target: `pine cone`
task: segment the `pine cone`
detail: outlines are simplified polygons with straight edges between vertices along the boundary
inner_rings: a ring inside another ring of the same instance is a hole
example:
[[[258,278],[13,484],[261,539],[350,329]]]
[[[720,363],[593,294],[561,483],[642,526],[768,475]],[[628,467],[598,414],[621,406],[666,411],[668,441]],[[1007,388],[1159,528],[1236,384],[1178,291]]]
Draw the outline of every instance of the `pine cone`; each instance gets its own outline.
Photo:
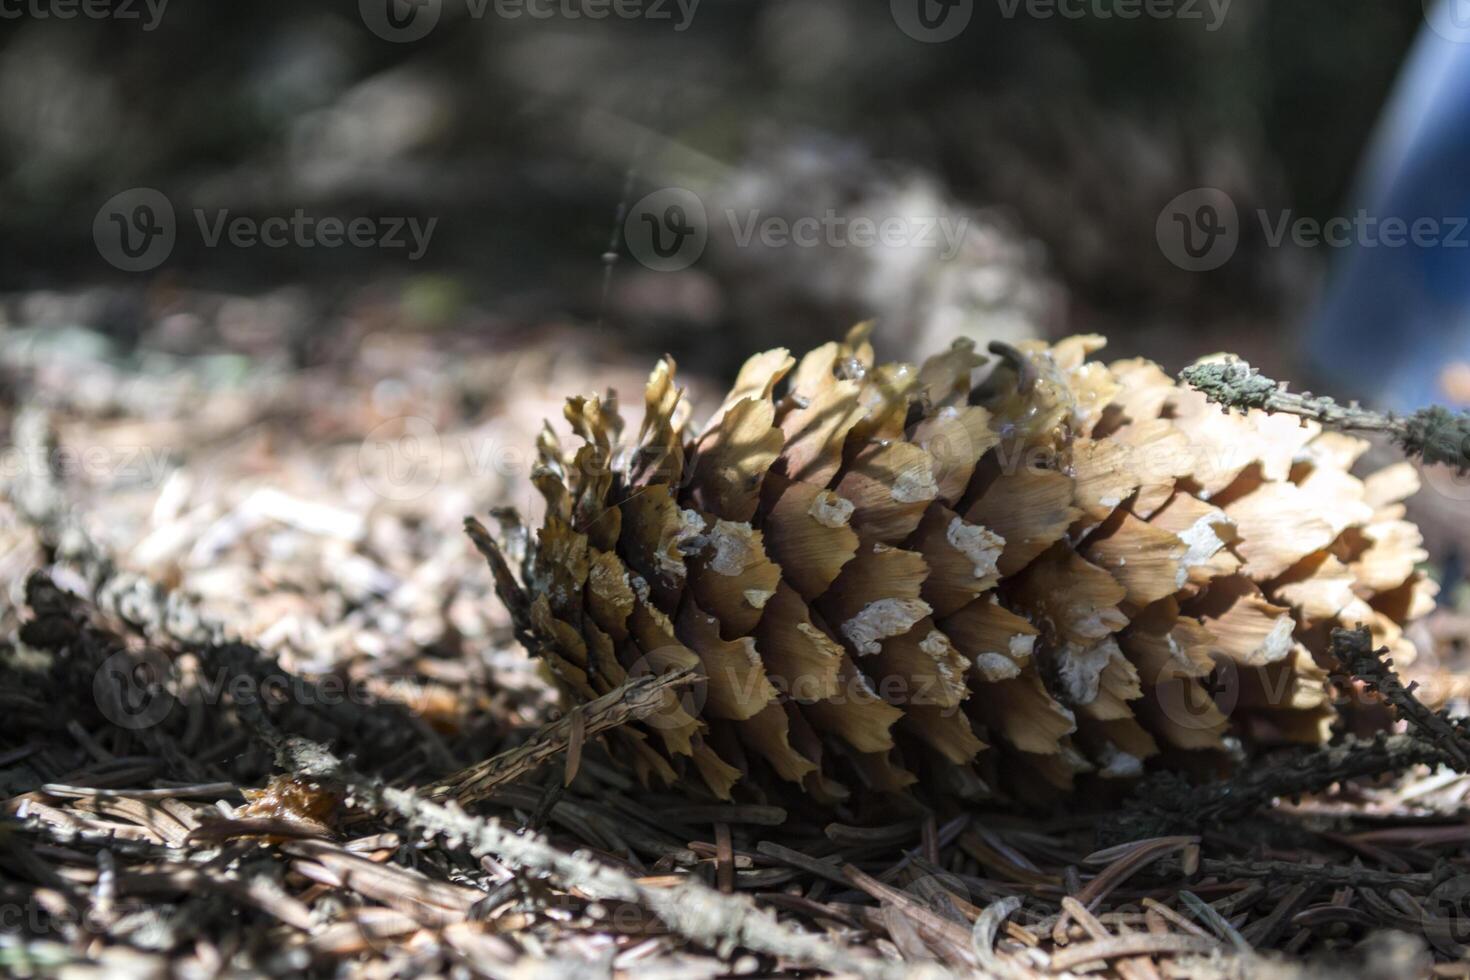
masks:
[[[613,731],[614,751],[643,779],[725,799],[801,798],[834,805],[857,793],[906,791],[1031,800],[1073,790],[1076,779],[1128,780],[1149,767],[1221,766],[1232,738],[1249,745],[1324,741],[1335,718],[1324,667],[1330,629],[1364,622],[1401,662],[1413,657],[1401,624],[1432,609],[1433,583],[1416,570],[1422,540],[1399,502],[1418,488],[1414,469],[1401,463],[1360,480],[1347,472],[1367,444],[1285,416],[1227,414],[1147,361],[1086,362],[1104,341],[1091,335],[1004,351],[990,369],[967,341],[921,365],[875,365],[864,327],[795,361],[784,349],[752,356],[716,414],[695,434],[669,359],[656,367],[646,389],[646,414],[635,446],[619,449],[623,426],[614,398],[570,398],[565,415],[584,445],[568,455],[547,428],[534,480],[547,501],[547,517],[534,542],[523,541],[522,587],[491,538],[470,522],[524,643],[544,661],[571,703],[588,701],[639,673],[693,666],[701,683],[645,722]]]

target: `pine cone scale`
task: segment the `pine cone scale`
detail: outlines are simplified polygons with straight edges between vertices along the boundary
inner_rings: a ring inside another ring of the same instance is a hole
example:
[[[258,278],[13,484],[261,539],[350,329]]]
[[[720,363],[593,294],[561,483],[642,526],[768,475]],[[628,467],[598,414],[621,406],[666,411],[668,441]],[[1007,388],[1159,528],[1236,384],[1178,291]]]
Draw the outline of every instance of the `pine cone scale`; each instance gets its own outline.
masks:
[[[1129,780],[1151,765],[1220,765],[1229,735],[1256,742],[1323,740],[1336,717],[1321,664],[1331,627],[1361,621],[1401,656],[1412,656],[1402,625],[1432,607],[1433,586],[1414,569],[1423,549],[1399,502],[1416,484],[1403,465],[1360,479],[1348,473],[1363,445],[1283,417],[1226,415],[1146,361],[1089,362],[1102,340],[1091,336],[1010,350],[976,386],[985,359],[964,343],[918,367],[876,364],[862,328],[797,360],[781,348],[753,356],[697,438],[669,359],[651,373],[637,444],[619,449],[623,424],[611,399],[571,398],[565,417],[584,444],[568,455],[548,429],[534,480],[547,500],[547,519],[523,565],[524,590],[497,566],[497,586],[570,701],[591,700],[637,673],[694,666],[703,678],[695,704],[672,697],[660,716],[610,734],[640,778],[722,798],[803,795],[833,805],[856,793],[994,795],[1032,799],[1073,789],[1076,779]]]

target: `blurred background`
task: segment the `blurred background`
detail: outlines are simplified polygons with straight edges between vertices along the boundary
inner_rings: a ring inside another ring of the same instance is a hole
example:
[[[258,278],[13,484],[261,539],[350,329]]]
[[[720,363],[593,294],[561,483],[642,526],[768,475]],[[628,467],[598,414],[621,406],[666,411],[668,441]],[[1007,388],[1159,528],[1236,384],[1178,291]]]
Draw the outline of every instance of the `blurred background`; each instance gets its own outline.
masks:
[[[10,323],[61,319],[131,345],[180,307],[196,320],[174,345],[239,345],[212,301],[182,293],[267,299],[282,336],[255,324],[303,365],[342,354],[341,321],[371,313],[401,330],[439,330],[500,341],[551,325],[576,329],[590,345],[675,354],[692,367],[722,375],[759,344],[803,346],[874,315],[888,354],[943,345],[959,329],[985,336],[1086,330],[1107,333],[1117,355],[1146,352],[1170,368],[1227,346],[1289,376],[1296,352],[1288,337],[1318,295],[1334,249],[1269,244],[1253,213],[1326,220],[1344,206],[1376,119],[1425,16],[1418,1],[1172,0],[1151,17],[1129,0],[903,0],[859,4],[824,0],[384,0],[232,4],[132,0],[72,9],[66,0],[25,0],[0,20],[0,231],[8,245],[0,264]],[[704,204],[710,239],[695,262],[677,270],[648,269],[624,244],[624,224],[643,197],[666,186],[692,190]],[[1156,223],[1170,200],[1201,186],[1226,192],[1245,221],[1230,260],[1204,273],[1180,268],[1159,244]],[[258,222],[297,214],[371,219],[383,240],[394,221],[434,222],[425,248],[340,244],[301,239],[276,247],[209,237],[221,216]],[[770,219],[831,214],[908,220],[899,245],[781,245],[732,233]],[[136,272],[98,236],[140,231],[128,196],[101,213],[113,197],[138,187],[158,190],[172,207],[177,232],[165,257],[151,255]],[[956,249],[925,245],[922,222],[946,217],[964,228]]]
[[[778,344],[802,351],[875,317],[880,354],[914,361],[965,334],[981,341],[1103,332],[1110,356],[1148,355],[1171,371],[1213,351],[1234,350],[1274,376],[1387,406],[1465,397],[1470,383],[1444,350],[1470,281],[1447,248],[1436,274],[1453,282],[1444,308],[1420,307],[1387,284],[1361,231],[1328,245],[1310,232],[1395,188],[1435,188],[1438,217],[1470,213],[1446,156],[1470,159],[1463,140],[1445,140],[1438,156],[1409,153],[1422,134],[1470,131],[1428,115],[1431,104],[1469,105],[1454,73],[1412,67],[1470,50],[1457,11],[1406,0],[586,0],[0,1],[0,416],[39,405],[57,422],[70,486],[122,563],[188,589],[262,646],[312,663],[434,655],[439,665],[506,624],[458,524],[495,506],[539,507],[527,477],[542,418],[558,423],[564,395],[615,386],[633,403],[655,355],[673,353],[694,402],[706,404],[749,352]],[[1470,483],[1445,476],[1415,505],[1442,515],[1426,536],[1452,583]],[[0,577],[14,597],[37,558],[30,536],[0,507]],[[1411,260],[1402,281],[1429,282]],[[6,474],[28,465],[6,449]]]

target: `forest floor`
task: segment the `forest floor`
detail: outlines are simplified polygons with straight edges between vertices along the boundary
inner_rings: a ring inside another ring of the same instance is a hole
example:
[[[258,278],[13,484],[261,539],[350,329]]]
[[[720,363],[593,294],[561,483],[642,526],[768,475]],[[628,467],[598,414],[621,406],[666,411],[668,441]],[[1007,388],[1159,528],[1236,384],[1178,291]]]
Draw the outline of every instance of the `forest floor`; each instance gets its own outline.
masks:
[[[272,300],[183,294],[155,299],[149,327],[129,346],[86,326],[84,297],[33,297],[0,332],[0,589],[0,921],[0,971],[19,976],[413,975],[702,977],[833,974],[847,976],[1373,976],[1470,975],[1470,776],[1443,764],[1463,734],[1453,721],[1438,740],[1413,730],[1324,753],[1252,760],[1241,782],[1194,792],[1163,784],[1110,812],[945,811],[882,827],[816,818],[770,806],[701,803],[640,788],[599,749],[594,728],[627,720],[641,693],[584,718],[561,716],[555,691],[515,640],[486,565],[462,531],[463,518],[510,506],[536,514],[529,469],[542,419],[560,420],[564,394],[615,387],[629,404],[647,376],[644,360],[569,326],[457,334],[403,329],[392,311],[366,306],[309,341],[322,355],[299,367]],[[1452,601],[1410,635],[1422,651],[1411,676],[1437,681],[1438,702],[1463,708],[1470,685],[1457,667],[1470,629]],[[498,756],[494,791],[467,811],[431,799],[438,778]],[[1169,833],[1135,841],[1107,832],[1142,814],[1165,821]]]

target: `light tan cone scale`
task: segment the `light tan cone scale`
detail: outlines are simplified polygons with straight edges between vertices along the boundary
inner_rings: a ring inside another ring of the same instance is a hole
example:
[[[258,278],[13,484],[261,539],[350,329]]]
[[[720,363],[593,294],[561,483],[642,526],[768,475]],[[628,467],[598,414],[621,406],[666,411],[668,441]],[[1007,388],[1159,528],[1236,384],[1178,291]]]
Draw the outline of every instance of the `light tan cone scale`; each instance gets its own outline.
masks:
[[[1415,567],[1425,554],[1400,502],[1417,488],[1412,468],[1400,463],[1361,479],[1350,472],[1365,444],[1289,417],[1227,414],[1144,360],[1088,361],[1103,344],[1096,336],[1033,344],[989,363],[966,342],[920,365],[875,365],[864,327],[797,360],[782,349],[752,356],[716,414],[696,432],[668,358],[651,374],[637,443],[619,446],[624,425],[611,399],[571,398],[565,417],[584,445],[568,453],[548,429],[534,479],[547,501],[546,524],[529,540],[519,583],[490,535],[471,527],[521,634],[574,704],[607,692],[632,675],[695,666],[703,681],[648,720],[610,734],[617,755],[647,784],[674,783],[695,795],[756,800],[803,798],[830,805],[875,793],[1035,799],[1073,790],[1078,779],[1125,782],[1159,765],[1220,766],[1230,745],[1326,739],[1336,717],[1327,686],[1325,643],[1333,626],[1363,623],[1402,660],[1413,656],[1402,627],[1432,608],[1433,586]]]

